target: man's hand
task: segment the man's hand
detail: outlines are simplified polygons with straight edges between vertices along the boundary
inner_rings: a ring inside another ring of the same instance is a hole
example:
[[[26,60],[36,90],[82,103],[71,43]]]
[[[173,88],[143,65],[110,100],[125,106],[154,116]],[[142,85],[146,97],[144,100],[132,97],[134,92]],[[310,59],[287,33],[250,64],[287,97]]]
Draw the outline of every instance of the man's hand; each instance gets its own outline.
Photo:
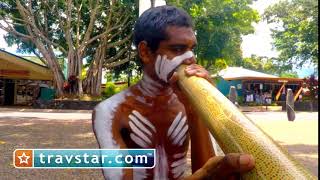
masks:
[[[208,71],[203,67],[201,65],[195,64],[194,60],[190,59],[188,59],[184,61],[183,64],[188,65],[185,70],[186,75],[189,76],[195,76],[207,79],[210,83],[211,82],[210,75]],[[174,85],[178,80],[178,75],[175,71],[169,80],[169,84]]]
[[[186,75],[189,76],[195,76],[207,79],[211,84],[212,82],[211,78],[210,80],[210,75],[208,71],[203,67],[201,65],[195,64],[195,59],[193,58],[188,59],[184,60],[182,64],[188,65],[185,70]],[[175,93],[178,97],[181,102],[185,105],[185,107],[189,106],[189,104],[186,98],[183,94],[180,89],[177,85],[177,82],[179,78],[177,72],[174,72],[169,81],[170,86],[172,87]]]
[[[190,176],[185,178],[185,180],[198,179],[222,179],[229,180],[238,179],[240,174],[242,174],[249,171],[254,168],[255,163],[254,159],[251,155],[235,153],[231,153],[224,156],[216,156],[209,159],[203,167]]]
[[[249,171],[254,168],[255,163],[254,159],[251,155],[235,153],[231,153],[224,156],[216,156],[211,158],[198,170],[190,176],[186,178],[187,180],[192,179],[225,179],[229,180],[236,179],[241,174]],[[188,65],[185,70],[186,76],[195,76],[207,79],[211,83],[211,81],[209,73],[206,69],[199,65],[194,63],[196,62],[191,59],[187,59],[182,63]],[[178,77],[177,73],[175,71],[169,80],[169,82],[174,90],[181,102],[185,105],[186,111],[193,111],[193,108],[191,108],[185,96],[181,92],[177,85]]]

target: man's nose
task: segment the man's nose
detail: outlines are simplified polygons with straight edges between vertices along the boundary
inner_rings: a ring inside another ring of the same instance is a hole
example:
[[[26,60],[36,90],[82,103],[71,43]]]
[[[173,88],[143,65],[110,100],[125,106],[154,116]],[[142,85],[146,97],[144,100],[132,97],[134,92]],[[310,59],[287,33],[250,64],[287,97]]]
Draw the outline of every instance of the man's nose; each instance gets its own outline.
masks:
[[[191,64],[195,64],[196,62],[196,58],[197,57],[193,56],[192,57],[187,59],[183,61],[183,64],[190,65]]]

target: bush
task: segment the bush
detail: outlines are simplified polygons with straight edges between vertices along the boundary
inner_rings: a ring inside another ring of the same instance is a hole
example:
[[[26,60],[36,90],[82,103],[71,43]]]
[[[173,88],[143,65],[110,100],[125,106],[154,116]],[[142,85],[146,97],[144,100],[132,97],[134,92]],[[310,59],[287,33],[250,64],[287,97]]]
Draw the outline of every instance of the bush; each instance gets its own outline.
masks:
[[[242,96],[237,96],[237,103],[238,101],[239,105],[243,105],[244,103],[244,97]]]
[[[141,80],[142,76],[136,75],[138,76],[134,76],[131,80],[131,86],[135,84]]]
[[[120,92],[128,88],[128,85],[126,84],[122,84],[120,85],[116,85],[116,93]]]
[[[103,92],[102,93],[102,97],[106,99],[107,98],[108,98],[117,93],[117,88],[115,84],[111,82],[107,82],[106,85],[106,86]]]

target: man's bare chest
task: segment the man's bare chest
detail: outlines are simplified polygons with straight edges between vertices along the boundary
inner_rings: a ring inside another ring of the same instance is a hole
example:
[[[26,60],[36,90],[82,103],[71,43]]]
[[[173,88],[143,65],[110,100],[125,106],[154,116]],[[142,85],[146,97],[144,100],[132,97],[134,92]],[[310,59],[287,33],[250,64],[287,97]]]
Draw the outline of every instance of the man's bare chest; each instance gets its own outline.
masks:
[[[188,128],[187,116],[182,112],[161,112],[151,111],[143,113],[138,110],[133,110],[129,113],[123,128],[125,128],[127,133],[125,135],[128,136],[123,139],[129,139],[134,142],[134,144],[141,148],[153,148],[157,146],[161,145],[166,148],[174,149],[183,147],[184,143],[189,139]]]
[[[185,113],[181,111],[166,111],[158,112],[157,109],[148,111],[141,111],[134,109],[128,115],[125,127],[127,130],[124,139],[128,148],[152,148],[156,149],[156,165],[154,169],[149,171],[143,171],[144,177],[152,177],[155,179],[165,179],[169,176],[172,180],[183,176],[187,168],[188,169],[186,156],[188,151],[189,137],[187,117]],[[139,173],[135,172],[136,176],[139,177]]]

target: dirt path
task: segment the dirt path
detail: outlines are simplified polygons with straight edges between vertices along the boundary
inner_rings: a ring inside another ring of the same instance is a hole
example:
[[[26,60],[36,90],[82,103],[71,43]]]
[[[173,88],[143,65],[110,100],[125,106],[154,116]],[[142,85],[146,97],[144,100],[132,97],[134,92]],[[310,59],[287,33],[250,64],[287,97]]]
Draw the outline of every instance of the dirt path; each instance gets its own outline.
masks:
[[[12,164],[12,152],[18,148],[98,148],[97,144],[91,129],[90,113],[62,113],[58,114],[48,113],[17,113],[0,112],[0,169],[1,179],[47,179],[90,179],[103,180],[101,170],[95,169],[15,169]],[[300,114],[303,118],[292,123],[282,120],[268,119],[268,114],[254,113],[249,113],[248,116],[252,118],[260,126],[275,139],[289,150],[289,152],[307,167],[314,175],[318,176],[318,138],[318,120],[313,118],[318,114]],[[279,119],[283,118],[283,114],[272,114]]]
[[[286,113],[280,112],[262,112],[258,113],[245,113],[250,118],[267,133],[281,145],[287,148],[290,154],[292,155],[310,170],[314,175],[318,176],[318,113],[301,112],[297,112],[295,121],[291,122],[287,121]]]

